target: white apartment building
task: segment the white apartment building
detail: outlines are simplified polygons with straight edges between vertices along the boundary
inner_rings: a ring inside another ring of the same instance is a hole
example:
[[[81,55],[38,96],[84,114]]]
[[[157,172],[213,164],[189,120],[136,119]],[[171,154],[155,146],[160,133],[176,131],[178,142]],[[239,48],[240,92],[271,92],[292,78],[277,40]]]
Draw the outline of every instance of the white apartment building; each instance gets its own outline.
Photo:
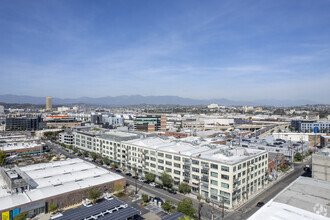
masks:
[[[304,132],[313,132],[314,128],[314,127],[318,127],[318,132],[323,133],[325,133],[330,132],[330,121],[324,121],[306,122],[302,121],[301,124],[301,131]]]
[[[59,133],[59,139],[60,143],[62,143],[68,145],[74,145],[74,135],[72,133],[68,132],[61,132],[63,133]]]
[[[174,187],[178,186],[180,182],[187,182],[191,187],[193,193],[198,194],[200,189],[202,198],[209,198],[214,201],[219,202],[223,199],[226,207],[231,208],[243,203],[250,195],[255,193],[264,186],[268,165],[268,153],[262,150],[241,148],[242,147],[232,148],[227,146],[211,144],[203,139],[197,138],[193,141],[183,140],[178,140],[170,138],[161,138],[155,135],[142,135],[138,133],[115,132],[111,132],[100,134],[96,133],[74,132],[75,146],[83,150],[99,153],[103,156],[107,156],[112,162],[116,162],[124,169],[129,172],[136,166],[140,175],[143,176],[150,172],[156,175],[156,181],[160,181],[159,178],[164,171],[172,175],[174,182]]]

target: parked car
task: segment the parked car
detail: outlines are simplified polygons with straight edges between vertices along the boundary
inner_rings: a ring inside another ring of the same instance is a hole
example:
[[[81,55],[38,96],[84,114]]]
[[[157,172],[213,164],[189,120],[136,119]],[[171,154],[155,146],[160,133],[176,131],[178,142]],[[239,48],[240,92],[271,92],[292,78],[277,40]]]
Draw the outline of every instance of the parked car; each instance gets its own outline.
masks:
[[[115,170],[115,168],[113,167],[111,167],[110,170]]]
[[[114,170],[119,173],[123,172],[119,169]]]
[[[157,185],[154,187],[161,189],[163,189],[163,186],[161,185]]]
[[[149,184],[151,182],[148,180],[144,180],[144,183]]]
[[[177,194],[177,192],[175,190],[169,189],[167,191],[172,194]]]
[[[144,179],[140,178],[137,180],[140,182],[144,182]]]
[[[124,175],[131,176],[133,175],[131,173],[127,173]]]
[[[157,185],[153,182],[152,182],[148,185],[155,187]]]
[[[138,179],[138,176],[134,176],[131,178],[135,179]]]
[[[258,207],[262,207],[264,204],[264,202],[258,202],[256,206]]]

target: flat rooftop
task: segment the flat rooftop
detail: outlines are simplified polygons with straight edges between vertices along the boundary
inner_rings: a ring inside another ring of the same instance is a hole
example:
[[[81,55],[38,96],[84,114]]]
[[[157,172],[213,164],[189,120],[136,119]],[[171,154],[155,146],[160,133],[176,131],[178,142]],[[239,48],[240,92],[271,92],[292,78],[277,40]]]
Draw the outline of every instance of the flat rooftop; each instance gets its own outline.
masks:
[[[19,143],[6,143],[2,146],[0,146],[0,150],[5,151],[11,151],[16,150],[29,149],[42,146],[42,144],[38,143],[30,143],[32,142],[28,143],[21,142]]]
[[[262,150],[253,149],[249,149],[238,147],[232,148],[228,146],[217,144],[211,144],[211,139],[195,138],[185,138],[181,139],[153,137],[144,138],[127,141],[122,143],[131,144],[137,146],[145,147],[151,149],[172,153],[209,160],[223,163],[232,164],[240,162],[252,157],[261,154],[266,152]]]
[[[121,176],[87,162],[78,158],[74,159],[70,159],[63,161],[59,161],[48,163],[43,163],[31,165],[23,167],[16,167],[20,173],[21,172],[25,174],[31,179],[30,184],[30,190],[26,190],[22,193],[21,193],[11,195],[5,191],[6,184],[0,175],[0,210],[8,209],[12,207],[43,199],[76,190],[82,189],[101,184],[118,180],[124,178]]]
[[[300,177],[292,183],[281,192],[274,198],[267,203],[253,215],[248,219],[250,220],[269,219],[276,220],[291,219],[289,220],[296,219],[303,220],[318,219],[322,220],[329,219],[328,216],[330,216],[330,182],[325,181],[307,177]]]

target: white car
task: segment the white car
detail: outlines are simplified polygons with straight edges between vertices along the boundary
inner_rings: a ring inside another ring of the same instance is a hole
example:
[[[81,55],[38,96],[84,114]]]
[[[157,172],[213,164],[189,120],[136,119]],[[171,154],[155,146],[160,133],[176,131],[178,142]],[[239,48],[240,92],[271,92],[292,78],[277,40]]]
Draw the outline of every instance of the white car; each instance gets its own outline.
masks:
[[[144,179],[139,178],[138,181],[140,182],[144,182]]]
[[[148,185],[155,187],[157,185],[153,182],[152,182]]]

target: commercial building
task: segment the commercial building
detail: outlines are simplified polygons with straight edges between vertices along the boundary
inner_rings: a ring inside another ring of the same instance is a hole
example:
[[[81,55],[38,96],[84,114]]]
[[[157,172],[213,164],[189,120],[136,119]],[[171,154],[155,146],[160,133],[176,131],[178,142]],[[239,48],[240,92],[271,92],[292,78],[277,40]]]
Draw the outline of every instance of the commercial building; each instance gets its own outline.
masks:
[[[50,205],[55,205],[61,209],[65,207],[81,203],[85,196],[91,188],[96,188],[103,192],[113,192],[115,183],[125,186],[127,180],[119,175],[79,159],[68,159],[70,160],[36,164],[23,167],[16,167],[10,170],[1,168],[0,185],[0,211],[2,219],[10,219],[20,213],[27,212],[29,217],[35,216],[40,213],[48,212]]]
[[[312,155],[312,177],[318,179],[328,181],[330,182],[330,148],[326,148],[319,152],[318,152]]]
[[[134,121],[134,129],[137,131],[153,132],[158,131],[166,131],[166,127],[167,119],[166,115],[148,115],[146,116],[137,116]]]
[[[315,127],[317,127],[317,132],[324,133],[330,132],[330,121],[326,121],[308,120],[292,120],[291,123],[291,127],[295,129],[296,131],[305,132],[313,132]]]
[[[39,124],[41,121],[41,117],[30,118],[26,117],[9,117],[7,118],[6,119],[6,130],[27,130],[32,131],[39,130]]]
[[[312,178],[306,177],[301,176],[292,183],[267,203],[251,216],[248,220],[272,219],[295,220],[293,219],[306,220],[316,219],[319,220],[328,220],[330,211],[329,201],[330,195],[330,182],[320,180]]]
[[[52,97],[46,97],[46,110],[48,111],[52,111]]]
[[[72,132],[61,132],[63,133],[59,133],[59,142],[67,145],[74,145],[74,136]]]
[[[4,106],[0,105],[0,114],[3,114],[4,112]]]
[[[192,192],[198,194],[200,189],[201,196],[219,202],[223,199],[226,207],[231,208],[240,204],[250,195],[255,193],[266,184],[265,179],[267,173],[268,163],[268,155],[266,151],[239,147],[234,148],[217,144],[211,144],[211,141],[200,138],[190,137],[178,140],[174,138],[161,138],[155,135],[147,135],[142,133],[114,132],[99,133],[95,132],[74,132],[75,147],[92,152],[100,153],[101,155],[109,158],[112,162],[116,162],[127,171],[132,171],[133,166],[137,168],[139,174],[142,176],[150,172],[155,174],[157,182],[160,180],[161,173],[165,171],[173,176],[175,188],[181,182],[187,182],[192,188]]]
[[[70,128],[79,127],[83,124],[72,118],[68,118],[66,117],[64,118],[52,118],[51,120],[47,120],[46,125],[47,128],[61,128],[59,129]]]
[[[286,161],[292,162],[295,154],[298,152],[302,154],[304,154],[308,152],[309,148],[309,142],[299,141],[288,141],[281,139],[276,139],[272,136],[268,136],[264,139],[248,138],[244,138],[239,141],[236,140],[235,144],[240,144],[240,146],[253,149],[257,149],[264,150],[268,152],[279,153],[284,155]]]

